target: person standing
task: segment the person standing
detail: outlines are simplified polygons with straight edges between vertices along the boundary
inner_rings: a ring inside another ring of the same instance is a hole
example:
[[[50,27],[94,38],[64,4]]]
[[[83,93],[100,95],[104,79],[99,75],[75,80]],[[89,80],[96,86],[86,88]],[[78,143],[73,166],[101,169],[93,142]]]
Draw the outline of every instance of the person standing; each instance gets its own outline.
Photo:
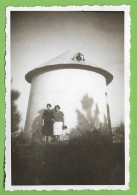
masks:
[[[61,106],[57,105],[56,104],[55,109],[53,112],[53,116],[54,120],[53,118],[54,121],[53,126],[53,136],[54,136],[56,140],[60,140],[63,132],[63,127],[65,126],[64,123],[64,114],[61,110],[60,112],[60,107]]]
[[[44,124],[42,129],[43,139],[45,142],[45,139],[48,144],[49,140],[49,139],[52,135],[53,137],[53,111],[51,109],[51,104],[47,104],[46,107],[47,108],[43,113],[43,118],[42,116],[43,121],[43,125]]]

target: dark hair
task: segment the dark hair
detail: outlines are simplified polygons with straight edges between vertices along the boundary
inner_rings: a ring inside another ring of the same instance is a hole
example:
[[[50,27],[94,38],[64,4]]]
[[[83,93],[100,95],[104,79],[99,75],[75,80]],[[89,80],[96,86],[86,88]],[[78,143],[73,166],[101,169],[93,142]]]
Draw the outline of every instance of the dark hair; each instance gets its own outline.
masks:
[[[56,105],[55,108],[57,108],[57,106],[60,110],[60,106],[58,105]]]
[[[45,105],[51,107],[51,104],[47,103],[49,104]]]

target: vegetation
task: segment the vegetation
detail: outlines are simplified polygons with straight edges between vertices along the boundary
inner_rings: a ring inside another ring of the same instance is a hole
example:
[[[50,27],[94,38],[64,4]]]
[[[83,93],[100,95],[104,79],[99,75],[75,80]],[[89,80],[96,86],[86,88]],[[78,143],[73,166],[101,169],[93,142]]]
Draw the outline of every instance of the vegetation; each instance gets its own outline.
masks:
[[[21,120],[21,115],[18,110],[18,108],[16,104],[16,100],[19,98],[20,94],[17,90],[11,90],[11,132],[15,132],[19,130],[19,124]]]
[[[124,185],[125,170],[124,163],[125,165],[124,152],[124,143],[113,143],[110,138],[110,134],[100,133],[97,131],[92,132],[86,131],[86,133],[79,137],[70,135],[70,139],[67,141],[58,142],[49,144],[42,142],[36,142],[29,140],[22,133],[19,137],[15,137],[12,141],[12,184],[15,185]]]
[[[91,111],[94,103],[93,99],[85,95],[82,101],[81,101],[84,112],[83,113],[77,110],[78,124],[77,128],[72,131],[69,135],[69,139],[60,142],[56,142],[48,144],[33,138],[31,139],[25,136],[26,135],[22,132],[17,136],[12,136],[12,153],[11,157],[12,161],[12,185],[124,185],[125,181],[125,167],[124,144],[124,124],[122,123],[118,126],[113,134],[108,129],[106,117],[104,115],[104,123],[100,123],[98,119],[99,111],[97,103],[96,108],[93,115],[92,115]],[[20,94],[18,91],[13,90],[11,93],[11,105],[12,127],[12,132],[19,130],[19,123],[21,119],[20,113],[18,111],[17,106],[15,102],[18,98]]]
[[[120,142],[124,143],[124,137],[125,127],[123,122],[122,121],[113,133],[113,142],[116,143],[122,143]]]

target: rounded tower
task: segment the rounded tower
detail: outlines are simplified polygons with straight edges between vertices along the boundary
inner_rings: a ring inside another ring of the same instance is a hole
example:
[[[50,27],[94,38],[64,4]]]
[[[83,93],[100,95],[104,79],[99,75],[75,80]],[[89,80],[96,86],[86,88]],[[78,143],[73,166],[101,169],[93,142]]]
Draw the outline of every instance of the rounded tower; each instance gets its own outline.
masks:
[[[42,115],[44,110],[47,103],[50,103],[53,107],[58,104],[63,112],[65,117],[65,123],[69,130],[73,129],[80,124],[81,125],[85,123],[96,123],[96,121],[105,122],[107,121],[107,115],[106,98],[105,94],[106,90],[106,86],[113,80],[113,75],[107,71],[101,68],[96,66],[91,62],[85,59],[84,55],[79,52],[76,54],[70,51],[68,51],[51,60],[39,67],[29,72],[24,76],[27,82],[31,83],[31,86],[27,113],[25,127],[25,131],[28,135],[33,136],[31,135],[37,132],[40,132],[42,125]]]

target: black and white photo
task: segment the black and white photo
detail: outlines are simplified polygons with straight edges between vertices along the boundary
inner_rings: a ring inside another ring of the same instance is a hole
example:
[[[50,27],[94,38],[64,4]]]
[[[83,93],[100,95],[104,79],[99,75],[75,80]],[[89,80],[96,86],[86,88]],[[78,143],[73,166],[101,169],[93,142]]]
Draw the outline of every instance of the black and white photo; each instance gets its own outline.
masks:
[[[129,71],[129,6],[107,6],[101,7],[97,6],[73,7],[65,8],[58,7],[48,8],[9,8],[7,11],[7,24],[6,31],[7,35],[6,76],[6,85],[7,89],[6,102],[6,188],[11,190],[18,189],[56,190],[78,189],[127,189],[129,176],[128,170],[129,162],[128,152],[129,148]]]

